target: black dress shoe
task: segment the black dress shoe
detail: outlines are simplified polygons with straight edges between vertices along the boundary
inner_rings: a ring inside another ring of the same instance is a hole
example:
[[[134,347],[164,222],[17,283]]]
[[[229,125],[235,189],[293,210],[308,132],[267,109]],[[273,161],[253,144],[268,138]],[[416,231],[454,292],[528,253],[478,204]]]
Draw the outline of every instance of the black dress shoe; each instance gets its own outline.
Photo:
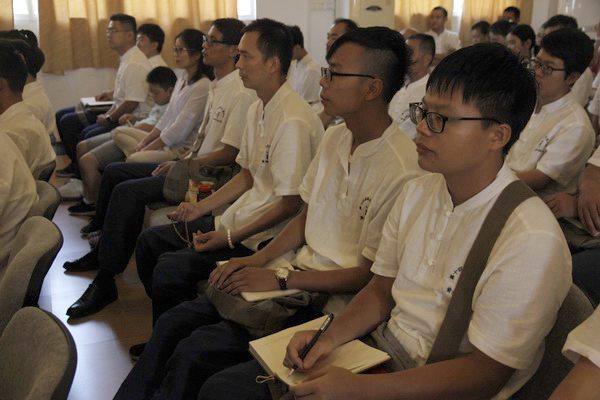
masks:
[[[107,305],[118,299],[118,293],[114,281],[110,284],[104,284],[101,286],[93,282],[79,299],[67,310],[66,314],[71,318],[79,318],[93,314],[99,311]]]
[[[69,261],[64,263],[63,268],[68,272],[81,272],[86,271],[95,270],[99,269],[98,254],[97,250],[93,250],[88,253],[82,257],[74,261]]]
[[[137,344],[130,347],[129,352],[130,356],[133,361],[137,361],[139,359],[145,348],[147,343],[139,343],[141,344]]]

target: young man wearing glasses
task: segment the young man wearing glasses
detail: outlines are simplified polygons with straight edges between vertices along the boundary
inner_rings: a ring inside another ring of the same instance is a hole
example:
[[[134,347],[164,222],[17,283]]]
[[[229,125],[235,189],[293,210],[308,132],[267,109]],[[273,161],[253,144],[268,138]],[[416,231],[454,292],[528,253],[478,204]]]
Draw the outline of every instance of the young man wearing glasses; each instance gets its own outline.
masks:
[[[377,327],[374,337],[394,355],[389,374],[354,374],[338,367],[328,367],[310,374],[307,380],[291,389],[296,399],[329,397],[349,400],[363,398],[482,398],[507,399],[531,377],[537,368],[543,352],[543,339],[553,325],[558,309],[570,286],[570,256],[558,224],[540,199],[534,196],[518,205],[507,221],[492,249],[471,301],[466,304],[473,312],[464,336],[456,358],[425,365],[462,273],[466,258],[486,217],[503,190],[517,178],[505,164],[503,156],[518,137],[534,109],[536,88],[532,75],[507,48],[496,44],[479,44],[459,50],[445,58],[431,74],[422,104],[411,104],[413,121],[418,124],[416,142],[419,166],[432,173],[407,182],[389,214],[372,268],[373,278],[334,321],[303,360],[298,356],[314,332],[298,332],[287,347],[286,366],[294,364],[310,373],[316,360],[327,357],[340,344],[367,334]]]
[[[562,192],[573,194],[576,190],[577,178],[582,171],[593,150],[594,142],[594,132],[586,112],[570,94],[570,87],[585,69],[593,57],[593,42],[583,33],[574,29],[562,29],[546,35],[542,41],[540,51],[531,63],[539,89],[539,97],[534,114],[518,140],[511,149],[507,157],[508,166],[526,183],[541,196]]]
[[[366,28],[347,33],[335,42],[328,53],[329,69],[324,69],[321,95],[326,112],[344,117],[345,123],[328,130],[300,187],[300,194],[305,205],[302,212],[287,224],[283,231],[264,248],[252,256],[234,259],[211,274],[210,282],[228,292],[273,290],[284,287],[339,294],[330,297],[324,310],[337,312],[346,305],[350,297],[338,295],[356,293],[371,277],[369,270],[379,242],[384,221],[403,185],[410,179],[422,173],[417,164],[415,146],[398,128],[387,113],[388,102],[400,86],[409,62],[408,51],[401,35],[387,28]],[[157,322],[154,334],[139,362],[140,369],[128,377],[129,385],[141,376],[151,380],[161,373],[160,393],[170,398],[196,398],[198,390],[209,377],[228,367],[249,360],[247,346],[251,336],[243,326],[219,317],[205,295],[167,311]],[[227,376],[242,367],[249,378],[242,382],[234,377],[223,384],[223,375],[214,376],[219,384],[211,383],[201,396],[208,392],[215,398],[263,397],[253,391],[267,388],[253,383],[258,365],[250,361],[222,372]],[[293,261],[298,270],[277,272],[259,267],[291,250],[298,250]],[[202,366],[189,368],[199,362]],[[227,360],[220,356],[226,352]],[[209,337],[219,337],[217,342]],[[153,366],[149,374],[147,366]]]

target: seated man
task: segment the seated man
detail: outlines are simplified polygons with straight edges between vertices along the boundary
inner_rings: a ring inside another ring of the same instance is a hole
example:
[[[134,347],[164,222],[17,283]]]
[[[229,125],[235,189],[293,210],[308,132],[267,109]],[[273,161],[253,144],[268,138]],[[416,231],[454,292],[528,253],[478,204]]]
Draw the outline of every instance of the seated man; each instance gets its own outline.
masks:
[[[96,248],[76,261],[65,263],[64,268],[70,272],[76,272],[99,269],[97,276],[81,298],[68,309],[68,315],[72,318],[82,317],[97,312],[118,298],[114,276],[124,271],[133,252],[137,236],[142,228],[145,204],[164,201],[163,188],[166,173],[175,161],[160,164],[154,163],[112,163],[104,170],[95,216],[91,223],[82,229],[83,235],[102,230],[100,240]],[[246,89],[235,66],[238,45],[244,23],[235,19],[218,19],[213,22],[203,46],[203,58],[205,63],[214,69],[216,80],[211,83],[201,127],[197,133],[198,138],[190,151],[182,156],[191,158],[200,165],[218,165],[234,163],[240,147],[248,109],[257,100],[255,90]]]
[[[507,20],[500,20],[493,23],[490,27],[490,42],[495,43],[499,43],[505,46],[507,45],[507,36],[510,31],[513,27],[517,26],[516,24]]]
[[[595,136],[588,117],[583,108],[569,95],[570,87],[585,69],[592,57],[593,45],[587,35],[574,29],[563,29],[546,35],[542,41],[541,49],[531,63],[535,71],[535,76],[539,89],[539,97],[535,112],[519,139],[511,149],[507,157],[507,164],[520,178],[541,196],[558,192],[575,193],[577,180],[593,150]]]
[[[114,100],[114,104],[107,112],[99,115],[86,109],[84,115],[89,125],[82,124],[80,117],[75,111],[74,107],[59,110],[56,115],[57,125],[66,153],[73,162],[62,170],[57,171],[57,176],[66,177],[73,177],[78,175],[75,165],[76,161],[76,146],[79,141],[110,131],[118,126],[118,120],[123,114],[132,113],[139,115],[147,114],[150,110],[152,103],[145,78],[152,68],[147,58],[136,45],[136,23],[135,18],[124,14],[115,14],[111,16],[106,33],[109,47],[120,55],[120,63],[116,74],[114,90],[104,91],[96,96],[96,100]]]
[[[30,170],[16,144],[0,129],[0,169],[2,176],[0,180],[0,276],[8,262],[8,258],[18,231],[34,203],[38,200],[35,183]],[[5,110],[13,106],[4,94],[18,92],[25,84],[27,72],[23,61],[18,53],[10,46],[0,45],[0,113],[4,115]],[[46,139],[50,140],[46,134]]]
[[[504,9],[501,19],[509,21],[512,22],[518,25],[520,21],[520,17],[521,13],[519,8],[512,6],[510,6]]]
[[[304,38],[299,26],[291,26],[289,27],[293,42],[293,48],[292,63],[287,75],[287,79],[294,90],[311,105],[320,101],[319,96],[320,89],[319,82],[321,77],[320,66],[308,53],[304,47]]]
[[[303,211],[285,226],[283,231],[264,248],[251,256],[233,259],[213,272],[209,281],[227,292],[274,290],[281,286],[337,294],[330,297],[324,309],[337,312],[345,306],[348,297],[339,295],[354,293],[367,283],[371,275],[369,271],[379,242],[384,221],[403,185],[411,178],[420,175],[414,143],[401,133],[387,113],[387,105],[394,92],[400,87],[409,62],[408,51],[400,34],[387,28],[366,28],[347,33],[333,44],[327,56],[330,67],[321,81],[325,111],[343,117],[346,123],[328,129],[300,188],[300,193],[305,204]],[[206,297],[201,296],[195,300],[184,303],[165,313],[158,321],[151,341],[118,393],[117,398],[137,398],[138,394],[149,396],[154,392],[170,399],[195,398],[202,383],[213,374],[223,369],[249,359],[247,348],[250,334],[236,322],[221,319]],[[279,270],[277,280],[272,270],[258,267],[290,251],[298,250],[293,261],[298,271]],[[249,393],[247,387],[238,381],[230,381],[212,394],[219,399],[234,399],[241,393],[253,398],[260,398]],[[228,355],[227,360],[218,359],[225,351]],[[220,337],[217,343],[207,337]],[[188,367],[200,362],[202,367]]]
[[[425,88],[429,75],[429,70],[435,54],[435,42],[431,36],[423,34],[414,34],[405,41],[411,50],[411,63],[403,86],[393,97],[389,105],[389,114],[402,130],[410,139],[414,139],[416,135],[416,129],[414,123],[410,122],[409,111],[409,104],[413,102],[420,102],[425,94]]]
[[[494,44],[479,44],[462,49],[445,58],[431,74],[423,102],[411,106],[418,133],[416,140],[419,166],[434,173],[412,180],[406,184],[390,213],[383,230],[381,243],[371,270],[375,274],[368,284],[336,318],[303,360],[298,356],[315,331],[297,333],[287,347],[286,364],[309,372],[317,360],[326,357],[341,344],[367,334],[384,322],[377,330],[380,345],[395,348],[394,370],[386,374],[353,374],[342,368],[328,367],[310,374],[306,381],[290,389],[297,399],[323,397],[344,399],[423,398],[462,399],[466,398],[507,399],[533,375],[541,359],[545,335],[550,331],[559,308],[571,285],[569,253],[558,224],[539,198],[530,197],[515,208],[495,242],[469,303],[472,314],[456,358],[425,365],[462,273],[462,268],[484,220],[504,189],[517,178],[504,163],[504,155],[525,125],[535,105],[535,82],[530,73],[508,49]]]
[[[439,6],[432,9],[428,21],[430,30],[425,33],[433,37],[435,41],[435,45],[436,53],[432,65],[436,65],[444,58],[461,47],[461,43],[457,33],[445,29],[445,25],[448,20],[448,13],[446,9],[440,6]]]
[[[11,54],[11,58],[0,59],[4,72],[11,68],[21,68],[15,78],[9,80],[4,77],[4,84],[0,94],[0,101],[2,105],[0,112],[0,131],[6,134],[16,145],[32,173],[56,159],[56,155],[51,145],[50,137],[45,127],[32,113],[29,107],[23,100],[22,94],[27,74],[27,67],[24,62],[18,63],[12,59],[12,55],[16,53],[21,62],[23,59],[19,50],[12,45],[14,41],[2,39],[1,44],[4,54]],[[16,41],[26,47],[26,43],[22,41]],[[25,77],[22,83],[19,79],[21,75]]]
[[[138,26],[136,37],[136,45],[146,56],[152,68],[155,68],[160,66],[167,67],[167,65],[161,54],[165,38],[165,34],[159,25],[148,23]]]
[[[600,331],[600,308],[597,308],[592,315],[586,321],[569,333],[567,340],[563,348],[563,355],[576,364],[575,366],[555,390],[549,400],[594,400],[600,398],[600,338],[598,334]]]
[[[472,25],[471,30],[472,43],[475,44],[482,43],[486,43],[490,42],[490,32],[489,34],[490,24],[486,21],[482,20]]]

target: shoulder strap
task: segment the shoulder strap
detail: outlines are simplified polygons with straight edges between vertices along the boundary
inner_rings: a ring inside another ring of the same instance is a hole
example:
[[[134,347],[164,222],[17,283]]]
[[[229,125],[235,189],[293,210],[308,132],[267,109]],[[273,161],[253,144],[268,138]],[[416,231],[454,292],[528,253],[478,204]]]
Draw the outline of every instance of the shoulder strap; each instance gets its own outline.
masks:
[[[502,192],[486,217],[480,230],[468,254],[457,284],[449,304],[448,309],[437,336],[427,361],[428,364],[455,358],[471,318],[472,312],[471,304],[474,291],[481,275],[487,264],[489,256],[494,245],[509,217],[517,206],[527,199],[536,195],[526,184],[518,180],[509,184]]]

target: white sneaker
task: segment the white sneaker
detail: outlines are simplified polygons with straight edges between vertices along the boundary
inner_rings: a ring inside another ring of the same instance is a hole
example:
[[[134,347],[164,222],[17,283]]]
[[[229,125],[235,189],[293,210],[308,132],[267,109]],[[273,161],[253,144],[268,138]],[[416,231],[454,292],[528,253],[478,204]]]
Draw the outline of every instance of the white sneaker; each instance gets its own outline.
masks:
[[[81,180],[77,179],[71,179],[58,189],[61,195],[61,199],[65,201],[70,200],[77,200],[82,198],[83,194],[83,185]]]

